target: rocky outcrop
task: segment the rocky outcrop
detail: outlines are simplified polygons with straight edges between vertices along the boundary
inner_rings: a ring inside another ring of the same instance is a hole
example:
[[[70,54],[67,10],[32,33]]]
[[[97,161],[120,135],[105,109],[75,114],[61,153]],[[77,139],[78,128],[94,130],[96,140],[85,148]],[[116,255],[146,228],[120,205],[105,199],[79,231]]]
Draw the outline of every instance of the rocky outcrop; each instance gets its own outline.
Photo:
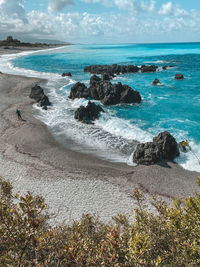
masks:
[[[120,65],[114,64],[112,65],[95,65],[87,66],[84,68],[84,72],[89,72],[93,74],[105,74],[105,73],[111,76],[128,73],[135,73],[139,72],[140,69],[142,73],[147,72],[154,72],[157,70],[158,66],[153,65],[149,66],[144,65],[140,67],[133,65]]]
[[[69,97],[72,99],[79,98],[86,98],[86,99],[90,98],[92,99],[101,101],[103,105],[112,105],[121,104],[119,103],[125,104],[140,103],[141,101],[141,97],[138,91],[133,90],[132,88],[127,85],[122,85],[120,82],[116,84],[112,84],[109,80],[105,79],[103,79],[95,75],[93,75],[90,80],[90,85],[88,89],[84,84],[80,82],[76,84],[71,88],[71,92]]]
[[[114,105],[122,103],[123,104],[140,103],[141,101],[141,97],[138,91],[133,90],[132,88],[127,85],[122,85],[119,81],[117,84],[113,84],[108,80],[103,80],[98,77],[99,76],[93,75],[90,80],[90,85],[89,89],[91,98],[96,100],[100,100],[104,105]]]
[[[160,81],[156,78],[153,82],[152,85],[156,86],[161,85]]]
[[[51,102],[50,102],[48,97],[44,94],[44,90],[39,85],[35,85],[31,90],[31,92],[29,96],[31,98],[35,100],[39,103],[41,107],[46,107],[51,105]]]
[[[98,119],[100,112],[104,112],[104,111],[100,106],[95,104],[90,101],[89,101],[87,106],[86,107],[82,106],[75,111],[75,119],[82,122],[87,124],[91,124],[94,120]]]
[[[71,89],[70,95],[69,98],[73,100],[77,98],[84,98],[88,99],[90,97],[90,93],[89,90],[85,85],[85,84],[79,82],[75,84]]]
[[[113,76],[106,73],[102,73],[104,74],[101,74],[101,80],[105,80],[104,81],[106,80],[109,81],[113,79]]]
[[[152,72],[156,72],[158,68],[158,66],[153,65],[147,66],[149,65],[142,65],[141,68],[141,72],[143,73]]]
[[[138,164],[147,165],[151,165],[159,162],[162,160],[174,160],[178,155],[179,157],[179,152],[178,145],[175,139],[169,132],[166,131],[161,133],[158,136],[153,138],[153,142],[143,143],[145,144],[139,144],[136,149],[133,156],[133,161]]]
[[[66,76],[71,77],[72,77],[72,76],[71,72],[65,72],[67,73],[63,73],[62,76],[63,77],[68,77]]]
[[[183,80],[184,78],[183,74],[179,74],[181,73],[175,75],[175,80]]]

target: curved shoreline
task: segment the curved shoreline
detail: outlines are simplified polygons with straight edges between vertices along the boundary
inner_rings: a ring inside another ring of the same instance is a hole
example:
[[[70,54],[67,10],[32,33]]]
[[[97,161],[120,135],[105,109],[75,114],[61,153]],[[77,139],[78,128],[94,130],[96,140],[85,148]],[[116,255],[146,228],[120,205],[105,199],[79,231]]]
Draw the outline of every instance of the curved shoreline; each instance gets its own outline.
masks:
[[[5,74],[0,74],[0,92],[1,96],[0,103],[0,130],[1,134],[0,145],[0,155],[1,160],[0,175],[13,181],[15,191],[25,192],[29,190],[35,193],[44,194],[51,211],[55,213],[62,211],[58,221],[64,221],[68,223],[72,220],[81,216],[82,212],[87,212],[100,214],[103,219],[110,219],[118,211],[117,207],[121,207],[120,212],[129,212],[133,210],[134,205],[133,201],[130,197],[131,192],[136,188],[140,188],[146,193],[147,199],[146,205],[148,206],[150,195],[155,194],[169,200],[178,196],[188,196],[193,194],[199,190],[196,181],[199,173],[185,170],[178,165],[170,162],[165,166],[140,166],[132,167],[125,164],[108,162],[95,157],[66,149],[60,146],[54,139],[44,124],[33,116],[37,111],[32,108],[33,101],[28,97],[31,87],[39,83],[44,83],[45,80]],[[17,107],[20,109],[26,122],[18,121],[15,112]],[[67,205],[67,210],[63,209],[64,206]],[[75,214],[71,215],[76,209]],[[69,203],[73,203],[72,207]]]
[[[150,203],[151,195],[156,195],[161,197],[168,201],[178,196],[186,197],[199,191],[196,181],[200,173],[185,170],[177,164],[170,162],[163,166],[159,165],[149,166],[127,166],[126,164],[110,162],[91,155],[73,151],[62,146],[56,141],[44,123],[36,119],[38,111],[32,107],[33,102],[28,96],[33,85],[47,82],[41,79],[5,74],[0,74],[0,131],[1,135],[0,144],[0,158],[1,162],[0,171],[0,175],[12,181],[14,186],[14,191],[24,193],[27,191],[32,191],[36,194],[42,194],[46,200],[51,212],[57,214],[53,222],[60,223],[64,222],[69,223],[75,219],[79,219],[83,213],[95,213],[105,220],[110,220],[112,216],[120,212],[132,214],[135,204],[130,195],[135,188],[141,188],[145,193],[147,198],[146,207],[151,208]],[[21,110],[26,122],[17,121],[15,112],[17,107]]]

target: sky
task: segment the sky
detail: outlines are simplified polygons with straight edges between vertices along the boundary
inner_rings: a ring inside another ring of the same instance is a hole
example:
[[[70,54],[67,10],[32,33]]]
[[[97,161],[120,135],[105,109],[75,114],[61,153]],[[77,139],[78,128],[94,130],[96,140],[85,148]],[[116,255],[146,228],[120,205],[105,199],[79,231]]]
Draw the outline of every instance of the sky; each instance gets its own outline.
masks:
[[[34,40],[41,39],[48,39],[59,40],[74,43],[141,43],[174,42],[200,42],[200,0],[103,0],[0,0],[0,39],[9,35],[19,37],[23,40],[30,39]]]

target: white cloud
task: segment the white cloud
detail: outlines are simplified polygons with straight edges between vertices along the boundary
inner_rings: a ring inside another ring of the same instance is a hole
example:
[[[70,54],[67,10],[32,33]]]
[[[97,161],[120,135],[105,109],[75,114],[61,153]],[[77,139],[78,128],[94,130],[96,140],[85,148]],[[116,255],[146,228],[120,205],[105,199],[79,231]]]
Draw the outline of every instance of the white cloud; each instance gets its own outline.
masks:
[[[131,42],[160,41],[158,40],[167,41],[169,36],[176,38],[181,32],[183,36],[197,36],[197,33],[200,32],[200,14],[198,10],[186,11],[175,5],[170,2],[164,4],[157,10],[155,0],[145,0],[141,1],[131,0],[112,0],[115,5],[119,8],[118,14],[107,13],[95,14],[73,12],[61,13],[33,11],[26,14],[24,9],[22,0],[0,0],[0,33],[18,35],[26,37],[41,38],[49,39],[48,38],[65,40],[71,42]],[[135,14],[134,16],[125,14],[120,9],[127,10]],[[104,3],[105,0],[83,0],[86,1],[92,1]],[[65,4],[69,4],[73,1],[65,1]],[[143,12],[141,17],[140,12]]]
[[[24,23],[27,23],[27,20],[25,11],[23,6],[24,2],[24,0],[1,0],[0,3],[0,14],[2,17],[7,16],[9,16],[11,18],[19,19],[24,21]]]
[[[74,3],[74,1],[72,0],[49,0],[48,10],[51,11],[62,11],[65,7],[69,5],[73,5]]]
[[[161,15],[174,16],[183,16],[188,15],[188,12],[183,9],[178,6],[180,5],[173,5],[172,2],[168,2],[168,3],[162,5],[160,10],[157,12]]]

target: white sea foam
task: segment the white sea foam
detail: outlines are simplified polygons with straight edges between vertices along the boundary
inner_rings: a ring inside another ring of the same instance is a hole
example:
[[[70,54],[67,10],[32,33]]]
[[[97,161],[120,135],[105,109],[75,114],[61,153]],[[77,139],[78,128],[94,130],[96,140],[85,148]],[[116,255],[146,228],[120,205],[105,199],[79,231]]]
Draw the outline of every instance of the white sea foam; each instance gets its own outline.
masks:
[[[179,157],[174,160],[185,169],[189,170],[194,171],[200,172],[200,144],[196,144],[194,141],[190,141],[190,145],[192,149],[192,151],[187,151],[189,152],[185,153],[182,152]]]

